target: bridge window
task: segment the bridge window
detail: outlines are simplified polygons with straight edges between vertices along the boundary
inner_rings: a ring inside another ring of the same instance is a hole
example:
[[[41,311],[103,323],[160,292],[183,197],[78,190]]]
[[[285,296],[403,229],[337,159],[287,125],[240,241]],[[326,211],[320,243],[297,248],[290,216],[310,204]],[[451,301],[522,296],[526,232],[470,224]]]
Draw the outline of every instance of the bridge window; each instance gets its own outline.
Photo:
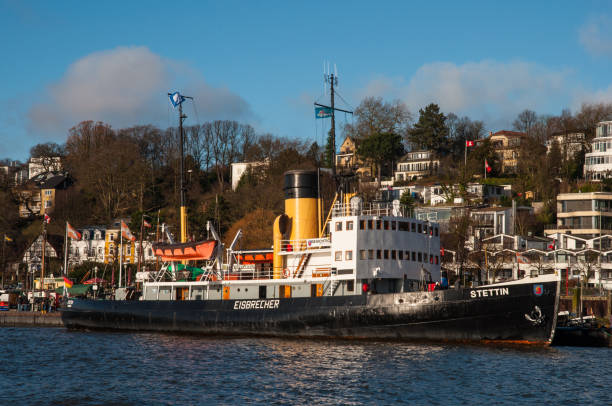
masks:
[[[416,232],[416,223],[411,223],[411,232]]]
[[[389,259],[389,250],[384,250],[384,259]]]
[[[384,230],[389,230],[389,222],[390,221],[386,220],[384,222]]]
[[[376,259],[382,259],[382,252],[379,248],[376,252]]]
[[[373,258],[374,260],[374,250],[370,249],[369,251],[368,249],[368,259],[372,260]]]
[[[401,221],[399,222],[398,223],[398,229],[401,231],[409,231],[410,224],[409,222]]]
[[[420,251],[418,254],[418,262],[422,262],[422,254]]]
[[[397,229],[396,225],[396,221],[391,221],[391,230],[395,230]]]
[[[398,258],[399,260],[403,260],[403,251],[401,250],[399,251],[398,252]]]
[[[360,250],[360,260],[365,260],[369,257],[367,255],[367,251],[365,250]]]
[[[391,259],[394,260],[396,259],[396,250],[391,250]]]
[[[438,234],[439,232],[438,227],[435,227],[434,230],[434,234],[437,238],[439,234]]]
[[[439,263],[439,259],[438,255],[435,255],[435,264],[438,265]]]
[[[376,220],[376,229],[379,230],[381,229],[381,220]]]
[[[359,223],[359,228],[360,230],[364,230],[365,228],[365,220],[360,220]]]
[[[369,219],[371,220],[367,220],[367,229],[371,230],[374,229],[373,224],[373,220]]]
[[[422,233],[423,231],[422,223],[421,225],[419,222],[418,227],[418,233]]]
[[[353,221],[347,221],[346,224],[346,230],[353,230]]]
[[[416,262],[416,252],[413,252],[411,253],[412,261]]]

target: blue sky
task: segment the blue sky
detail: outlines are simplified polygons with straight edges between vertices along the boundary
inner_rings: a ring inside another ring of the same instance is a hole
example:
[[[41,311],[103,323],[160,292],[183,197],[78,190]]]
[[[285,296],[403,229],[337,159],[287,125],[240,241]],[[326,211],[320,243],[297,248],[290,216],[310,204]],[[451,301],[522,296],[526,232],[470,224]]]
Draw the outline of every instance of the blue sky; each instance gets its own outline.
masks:
[[[0,65],[0,158],[27,159],[30,146],[46,141],[64,142],[70,127],[85,119],[102,120],[116,128],[151,123],[163,128],[176,124],[176,116],[166,100],[166,92],[176,89],[196,97],[195,106],[186,106],[187,124],[214,119],[233,119],[253,125],[259,132],[322,142],[327,121],[315,122],[312,103],[323,96],[322,70],[325,59],[338,67],[341,96],[355,108],[365,96],[380,96],[387,100],[400,99],[406,103],[416,118],[418,109],[434,101],[444,110],[484,121],[488,130],[508,129],[516,114],[527,107],[541,114],[559,114],[562,108],[578,109],[583,102],[612,101],[612,5],[606,1],[510,2],[337,2],[237,1],[129,2],[37,1],[25,2],[0,0],[0,50],[4,60]]]

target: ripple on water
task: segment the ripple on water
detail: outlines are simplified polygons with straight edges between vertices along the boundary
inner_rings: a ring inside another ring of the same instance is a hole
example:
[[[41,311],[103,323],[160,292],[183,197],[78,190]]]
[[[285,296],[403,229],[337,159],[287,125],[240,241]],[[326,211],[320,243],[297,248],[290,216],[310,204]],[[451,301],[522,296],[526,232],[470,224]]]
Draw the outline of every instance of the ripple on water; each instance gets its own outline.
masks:
[[[510,405],[539,403],[552,404],[611,404],[606,372],[612,359],[612,351],[605,349],[548,348],[544,349],[346,341],[219,338],[143,333],[138,334],[67,331],[63,329],[0,328],[0,340],[3,344],[0,358],[5,374],[0,375],[0,404],[13,404],[128,405],[141,404],[164,405],[237,404],[344,404],[348,405],[401,403],[420,405],[474,404]]]

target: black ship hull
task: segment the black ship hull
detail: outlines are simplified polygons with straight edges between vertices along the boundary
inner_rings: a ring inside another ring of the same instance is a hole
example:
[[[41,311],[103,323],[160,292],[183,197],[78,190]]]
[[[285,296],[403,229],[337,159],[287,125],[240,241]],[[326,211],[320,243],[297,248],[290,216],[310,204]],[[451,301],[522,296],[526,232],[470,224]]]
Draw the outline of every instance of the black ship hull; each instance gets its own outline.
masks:
[[[559,281],[548,281],[487,286],[471,289],[452,289],[429,292],[413,292],[389,294],[367,294],[351,296],[332,296],[278,299],[155,301],[121,301],[70,299],[62,312],[63,324],[69,328],[178,332],[227,335],[249,335],[287,337],[343,337],[347,338],[458,341],[497,341],[540,344],[549,344],[553,338],[558,307]]]

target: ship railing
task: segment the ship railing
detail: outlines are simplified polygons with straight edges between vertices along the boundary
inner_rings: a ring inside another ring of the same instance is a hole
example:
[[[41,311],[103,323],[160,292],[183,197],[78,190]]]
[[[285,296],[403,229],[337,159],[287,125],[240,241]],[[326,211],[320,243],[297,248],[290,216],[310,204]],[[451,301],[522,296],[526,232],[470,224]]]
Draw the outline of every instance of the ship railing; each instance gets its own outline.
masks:
[[[295,279],[299,279],[302,273],[298,266],[289,266],[282,269],[275,269],[270,266],[262,266],[254,264],[236,264],[231,269],[231,270],[226,267],[222,269],[223,280],[250,280]],[[312,271],[312,277],[319,278],[330,278],[337,275],[333,272],[331,266],[321,266]]]
[[[280,252],[284,253],[305,252],[309,252],[327,249],[331,248],[331,242],[329,238],[312,238],[311,239],[281,240]]]
[[[347,204],[336,202],[332,209],[332,217],[353,216],[363,215],[366,216],[389,216],[404,217],[404,209],[401,205],[395,204],[395,205],[391,202],[375,202]]]

